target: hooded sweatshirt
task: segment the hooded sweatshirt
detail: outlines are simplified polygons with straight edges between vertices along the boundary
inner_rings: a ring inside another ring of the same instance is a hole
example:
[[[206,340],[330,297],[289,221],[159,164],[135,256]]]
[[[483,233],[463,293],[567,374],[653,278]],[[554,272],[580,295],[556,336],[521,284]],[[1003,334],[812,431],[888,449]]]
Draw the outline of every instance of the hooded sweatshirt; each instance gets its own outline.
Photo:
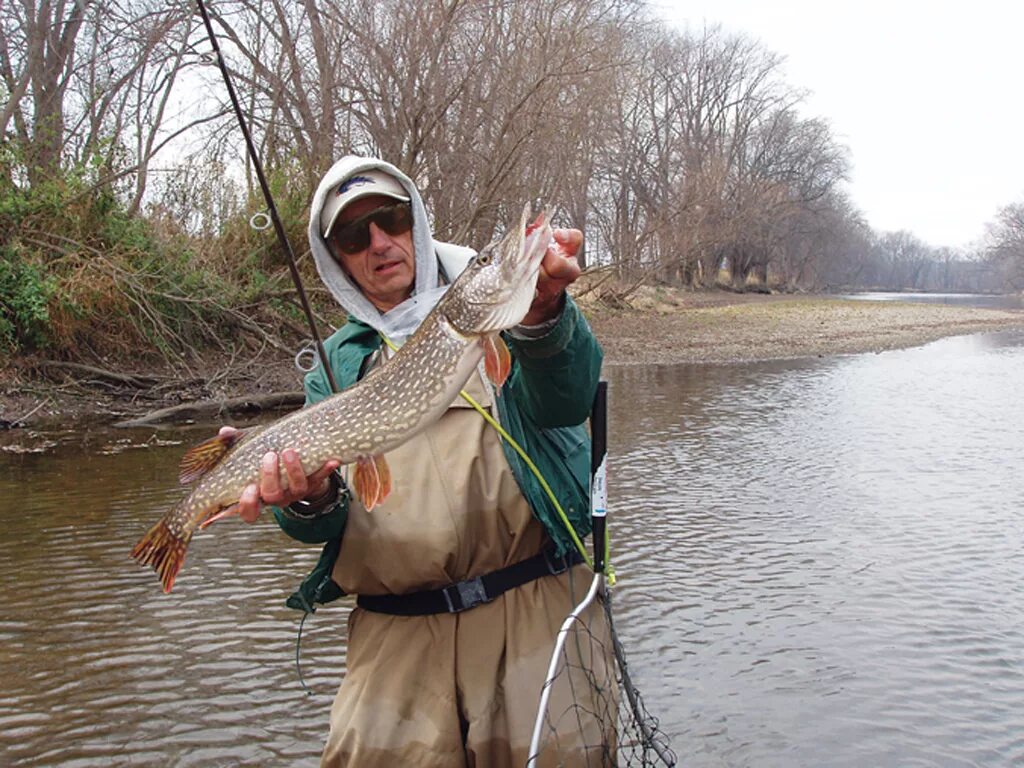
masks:
[[[328,359],[342,389],[356,382],[366,357],[380,348],[380,338],[370,328],[399,341],[411,334],[444,293],[437,289],[440,268],[449,282],[457,277],[476,253],[471,249],[433,240],[422,198],[409,178],[387,162],[350,155],[338,161],[325,176],[313,198],[308,237],[320,276],[337,301],[356,319],[324,341]],[[588,480],[590,467],[589,440],[584,422],[600,375],[602,353],[584,318],[570,297],[560,317],[540,336],[510,332],[505,335],[514,357],[514,370],[497,399],[498,419],[540,469],[579,536],[586,536],[590,529]],[[328,195],[350,176],[373,169],[386,172],[401,184],[412,205],[416,279],[412,297],[387,313],[380,313],[350,280],[328,250],[320,229],[320,215]],[[275,516],[283,531],[300,542],[325,544],[318,564],[288,601],[288,606],[312,612],[316,603],[327,603],[343,594],[330,577],[338,557],[348,512],[347,502],[341,500],[326,514],[309,519],[295,518],[275,508]],[[503,442],[504,451],[520,489],[555,543],[558,557],[574,546],[543,487],[514,449]],[[323,373],[314,369],[304,378],[308,405],[330,395],[330,387]]]
[[[463,270],[476,253],[473,249],[434,240],[425,207],[417,188],[408,177],[391,164],[377,159],[349,155],[336,162],[323,178],[313,198],[308,233],[311,250],[321,279],[339,304],[353,316],[399,344],[410,336],[443,295],[449,283]],[[414,250],[416,276],[412,294],[406,301],[387,312],[382,313],[366,298],[341,267],[329,250],[320,228],[321,212],[329,195],[348,178],[369,170],[378,170],[386,173],[399,182],[410,199],[413,219],[412,241]],[[440,284],[440,271],[444,272],[444,284]]]

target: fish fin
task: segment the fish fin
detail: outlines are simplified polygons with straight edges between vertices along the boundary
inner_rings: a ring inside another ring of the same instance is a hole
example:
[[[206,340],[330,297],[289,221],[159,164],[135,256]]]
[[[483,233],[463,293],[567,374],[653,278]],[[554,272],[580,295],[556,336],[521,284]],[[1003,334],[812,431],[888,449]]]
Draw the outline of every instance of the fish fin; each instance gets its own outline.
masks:
[[[353,478],[353,489],[368,512],[376,506],[384,501],[391,492],[391,476],[390,469],[383,455],[379,454],[371,457],[360,457],[357,462]]]
[[[175,579],[183,564],[188,544],[192,535],[191,531],[184,532],[178,537],[169,528],[165,519],[162,519],[148,531],[132,550],[131,556],[142,565],[151,565],[160,577],[165,594],[171,592]]]
[[[235,503],[215,513],[206,519],[199,525],[199,529],[203,530],[210,525],[215,522],[238,513],[239,509],[239,503]]]
[[[378,494],[377,504],[383,503],[390,494],[392,487],[392,478],[389,466],[383,454],[379,454],[373,457],[380,481],[380,488]]]
[[[499,333],[492,333],[482,337],[481,342],[484,346],[485,370],[489,378],[496,387],[500,388],[505,382],[511,369],[511,353]]]
[[[183,456],[179,465],[179,482],[184,485],[196,481],[218,464],[230,449],[240,441],[246,431],[239,431],[230,436],[218,435],[191,448]]]
[[[379,487],[379,479],[375,464],[370,458],[360,457],[357,461],[353,476],[353,489],[367,511],[372,510],[376,504]]]

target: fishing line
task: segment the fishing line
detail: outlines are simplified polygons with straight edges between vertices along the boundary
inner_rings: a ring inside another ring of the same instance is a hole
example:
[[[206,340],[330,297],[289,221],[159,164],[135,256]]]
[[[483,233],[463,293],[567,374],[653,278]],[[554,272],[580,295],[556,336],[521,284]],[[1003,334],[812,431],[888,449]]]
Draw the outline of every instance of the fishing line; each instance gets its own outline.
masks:
[[[301,686],[307,696],[311,696],[315,694],[307,685],[303,677],[300,660],[300,650],[303,627],[306,619],[311,613],[308,611],[304,611],[298,630],[296,642],[295,655],[295,662],[298,678]]]
[[[294,253],[279,216],[250,132],[223,56],[220,49],[204,0],[196,0],[199,11],[202,18],[240,128],[243,134],[250,159],[253,164],[267,207],[267,213],[259,213],[253,216],[251,223],[259,221],[261,226],[252,225],[258,229],[265,229],[268,215],[278,239],[285,254],[293,282],[300,299],[320,360],[325,372],[332,392],[336,394],[339,390],[328,361],[298,269]]]
[[[539,469],[523,448],[501,425],[493,416],[470,395],[464,390],[460,390],[459,395],[484,418],[487,423],[496,430],[499,434],[519,456],[538,481],[558,515],[574,545],[588,566],[593,569],[594,563],[583,544],[550,486]],[[392,351],[398,351],[398,346],[383,334],[379,334],[383,341]],[[609,585],[613,585],[615,581],[614,570],[608,567]]]

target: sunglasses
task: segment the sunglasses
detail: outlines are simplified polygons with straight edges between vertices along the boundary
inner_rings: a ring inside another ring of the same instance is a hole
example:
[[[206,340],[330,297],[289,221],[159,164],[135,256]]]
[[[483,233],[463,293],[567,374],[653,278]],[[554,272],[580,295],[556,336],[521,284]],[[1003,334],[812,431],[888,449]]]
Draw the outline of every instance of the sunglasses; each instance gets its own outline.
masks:
[[[357,253],[367,248],[370,243],[369,225],[372,223],[389,235],[396,236],[410,231],[413,223],[410,204],[404,203],[396,203],[377,208],[345,225],[332,234],[329,239],[340,252],[349,255]]]

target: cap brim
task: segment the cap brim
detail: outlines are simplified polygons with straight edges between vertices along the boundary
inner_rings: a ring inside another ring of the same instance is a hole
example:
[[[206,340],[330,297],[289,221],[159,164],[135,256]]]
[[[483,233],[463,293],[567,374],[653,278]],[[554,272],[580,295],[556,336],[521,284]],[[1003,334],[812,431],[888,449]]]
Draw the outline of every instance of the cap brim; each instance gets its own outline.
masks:
[[[331,216],[329,223],[323,231],[323,237],[328,237],[342,211],[351,204],[360,199],[372,196],[387,197],[402,202],[410,202],[410,197],[396,194],[378,189],[356,190],[349,196],[344,199],[339,199],[337,207]]]

